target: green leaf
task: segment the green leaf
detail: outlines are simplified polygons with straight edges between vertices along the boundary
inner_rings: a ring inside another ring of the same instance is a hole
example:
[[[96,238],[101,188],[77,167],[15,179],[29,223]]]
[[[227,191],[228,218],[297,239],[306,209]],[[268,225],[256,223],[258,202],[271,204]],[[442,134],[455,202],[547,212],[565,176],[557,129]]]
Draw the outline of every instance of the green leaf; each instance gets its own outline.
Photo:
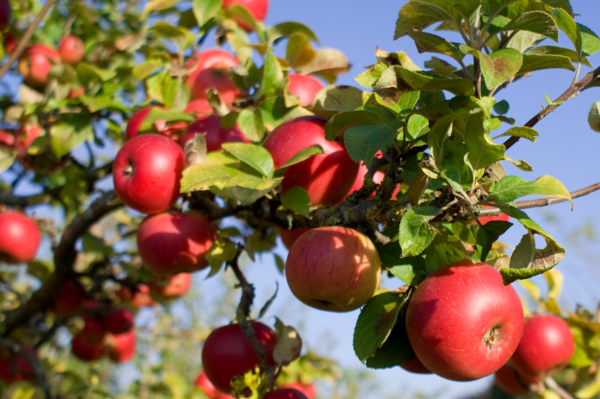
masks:
[[[234,199],[238,200],[241,205],[250,205],[280,185],[283,178],[265,179],[260,179],[248,174],[239,174],[226,183]]]
[[[398,39],[415,30],[422,30],[427,27],[436,22],[443,21],[450,19],[448,15],[441,9],[433,5],[411,2],[404,5],[399,12],[399,16],[396,22],[396,27],[394,36],[394,40]]]
[[[441,244],[429,246],[424,252],[425,257],[426,273],[431,274],[443,267],[449,264],[457,262],[468,258],[467,254],[462,250],[446,243],[441,243]]]
[[[141,16],[141,20],[145,19],[149,14],[150,12],[154,11],[158,11],[168,9],[176,5],[180,0],[150,0],[147,4]]]
[[[315,145],[299,151],[283,165],[276,170],[279,172],[287,168],[288,167],[301,162],[315,155],[319,154],[323,154],[323,150],[321,146]]]
[[[375,354],[366,361],[367,368],[378,369],[382,369],[395,367],[409,359],[414,355],[414,353],[409,341],[404,323],[399,321],[393,328],[388,338],[382,346],[376,350]]]
[[[178,111],[173,111],[156,107],[152,107],[146,118],[143,121],[140,131],[146,131],[151,129],[155,123],[159,121],[170,122],[179,121],[190,122],[195,119],[194,115]]]
[[[191,34],[188,30],[182,27],[174,26],[166,22],[161,21],[157,21],[149,30],[151,32],[157,37],[168,39],[174,44],[181,50],[183,50],[195,40],[195,36]]]
[[[232,177],[237,176],[240,172],[233,168],[223,165],[202,163],[189,166],[184,170],[181,182],[181,193],[186,193],[196,191],[208,190],[212,186],[218,184],[224,184],[229,181]]]
[[[207,277],[211,277],[220,271],[222,265],[225,262],[233,260],[237,255],[237,249],[234,243],[228,239],[217,239],[209,249],[206,254],[206,260],[211,267],[211,271]]]
[[[422,72],[411,71],[400,66],[394,66],[393,68],[396,74],[397,84],[397,88],[401,91],[445,90],[457,95],[464,95],[468,96],[473,95],[475,90],[471,80],[459,78],[457,79],[445,79],[429,76]]]
[[[408,257],[404,258],[401,256],[402,252],[398,242],[395,241],[378,248],[379,254],[384,267],[391,273],[405,283],[409,285],[417,285],[426,277],[425,270],[425,264],[422,257]]]
[[[414,140],[426,134],[430,131],[429,126],[429,120],[423,116],[416,114],[412,114],[407,123],[407,131],[412,140]]]
[[[547,55],[545,54],[553,55],[567,56],[572,62],[578,62],[578,56],[577,52],[571,49],[555,46],[540,46],[533,48],[527,52],[527,55]],[[593,67],[585,57],[581,59],[581,63],[591,68]]]
[[[316,35],[310,28],[303,24],[296,22],[285,22],[276,25],[270,29],[269,38],[273,41],[283,37],[288,37],[293,34],[298,32],[303,34],[310,39],[318,43],[320,43]]]
[[[567,199],[573,204],[571,197],[568,191],[556,178],[546,175],[544,175],[534,181],[530,182],[516,176],[506,176],[492,187],[489,201],[510,202],[522,197],[530,195],[538,195],[548,197],[554,197]]]
[[[311,104],[307,108],[319,116],[326,118],[330,118],[334,115],[340,112],[346,112],[353,111],[363,106],[362,97],[363,92],[355,87],[347,86],[329,86],[318,93]]]
[[[193,0],[193,12],[200,27],[207,23],[210,19],[215,17],[220,9],[222,8],[222,0]]]
[[[402,93],[401,97],[400,98],[397,103],[398,107],[399,105],[400,110],[410,110],[414,109],[420,97],[420,92],[416,91],[412,91],[410,92]]]
[[[447,116],[438,120],[430,131],[428,139],[428,143],[431,154],[437,163],[441,163],[443,161],[444,153],[444,143],[451,137],[455,116]]]
[[[158,60],[150,59],[138,65],[133,68],[132,73],[135,78],[139,80],[143,80],[145,79],[160,69],[164,67],[164,61]]]
[[[574,45],[579,61],[582,56],[582,38],[579,29],[572,16],[566,11],[560,8],[553,8],[551,14],[553,19],[554,19],[560,30],[564,32]]]
[[[282,68],[270,48],[267,52],[264,65],[261,67],[262,79],[261,88],[255,97],[257,98],[264,97],[270,97],[276,95],[280,89],[284,77]]]
[[[518,73],[519,74],[540,70],[549,69],[565,69],[573,71],[576,69],[568,57],[557,55],[535,55],[523,54],[523,63]]]
[[[93,133],[91,117],[83,114],[72,114],[67,120],[63,120],[57,123],[54,123],[50,129],[50,136],[53,149],[57,157],[60,158],[81,145],[88,139],[92,137]]]
[[[592,106],[588,115],[588,121],[590,128],[596,132],[600,132],[600,102],[595,102]]]
[[[510,136],[524,138],[533,142],[536,141],[539,134],[535,129],[523,126],[524,127],[516,127],[508,129],[505,133],[496,137],[496,138]]]
[[[541,41],[545,39],[545,36],[536,33],[524,31],[517,31],[519,32],[515,35],[513,37],[507,45],[506,47],[514,49],[522,53],[524,53],[532,47]]]
[[[16,158],[16,152],[8,148],[2,147],[0,145],[0,173],[4,172],[6,170],[11,167],[14,162]]]
[[[519,71],[523,62],[523,55],[518,51],[514,49],[503,49],[494,52],[490,56],[480,53],[479,56],[481,62],[481,66],[486,85],[490,89],[495,88],[515,76]]]
[[[426,52],[437,53],[452,57],[453,58],[458,61],[462,60],[466,55],[451,43],[441,37],[429,33],[417,31],[412,31],[407,33],[415,43],[420,54],[421,53]]]
[[[503,159],[505,149],[504,145],[495,145],[484,128],[484,112],[478,112],[470,117],[467,124],[465,136],[466,142],[469,149],[468,158],[474,170],[477,171]]]
[[[363,361],[373,356],[378,348],[380,348],[389,336],[392,329],[396,322],[402,304],[403,294],[382,293],[370,299],[362,309],[357,321],[354,333],[353,344],[354,350],[358,358]]]
[[[515,18],[500,30],[503,31],[510,31],[523,30],[543,35],[550,38],[556,42],[558,42],[558,29],[557,25],[551,16],[544,12],[540,11],[531,11],[522,14]]]
[[[507,161],[513,164],[518,168],[524,171],[533,171],[533,168],[526,161],[522,160],[519,161],[512,159],[505,155],[504,158]]]
[[[370,166],[376,153],[380,150],[385,150],[388,146],[392,144],[397,135],[397,131],[387,126],[373,126],[357,126],[349,128],[346,132],[344,137],[344,141],[346,149],[351,158],[356,162],[363,161],[367,167]]]
[[[507,114],[510,108],[509,104],[506,100],[502,100],[494,105],[493,110],[499,115],[503,115]]]
[[[78,79],[82,84],[82,85],[86,86],[92,81],[96,79],[102,81],[100,82],[105,82],[115,77],[118,74],[114,71],[109,71],[98,67],[94,65],[82,62],[77,65],[77,71]]]
[[[339,135],[344,133],[348,129],[356,126],[379,125],[379,126],[383,125],[383,120],[378,114],[367,111],[352,111],[350,112],[345,112],[334,115],[325,125],[325,136],[327,140],[332,141]]]
[[[170,109],[174,111],[184,111],[191,98],[190,88],[183,82],[176,80],[174,80],[165,88],[163,97],[165,106]]]
[[[447,141],[444,146],[445,155],[443,161],[440,163],[436,162],[440,170],[440,176],[446,180],[454,190],[461,192],[466,199],[467,196],[465,191],[471,188],[474,182],[474,173],[472,165],[468,161],[467,154],[470,148],[466,145],[455,141]]]
[[[356,77],[355,81],[361,85],[361,86],[369,88],[373,88],[373,87],[381,77],[383,72],[389,68],[385,63],[381,62],[368,67],[366,71]]]
[[[596,34],[591,30],[587,27],[581,24],[577,23],[581,38],[582,42],[582,56],[590,56],[596,53],[600,48],[600,40]]]
[[[259,37],[262,37],[262,32],[263,30],[259,23],[255,19],[253,14],[244,6],[240,3],[232,3],[226,8],[227,16],[233,19],[243,21],[247,25],[254,31],[256,31],[259,35]]]
[[[244,162],[268,178],[273,177],[274,167],[274,163],[271,154],[264,148],[257,145],[245,143],[225,143],[221,146],[232,155],[241,161]]]
[[[304,188],[300,187],[294,187],[282,194],[280,199],[283,206],[307,218],[311,217],[310,216],[310,198],[307,192]]]
[[[263,116],[261,109],[256,109],[253,111],[249,109],[245,109],[239,113],[237,122],[240,130],[248,139],[254,142],[259,142],[263,139],[265,134]]]
[[[400,226],[399,235],[399,242],[402,249],[402,255],[405,257],[417,256],[425,250],[433,240],[436,234],[435,230],[429,226],[428,222],[440,213],[439,209],[431,206],[418,206],[411,209],[403,215]]]
[[[505,221],[490,221],[478,228],[476,239],[476,248],[481,262],[485,263],[485,262],[494,242],[496,242],[500,236],[506,232],[513,224]]]

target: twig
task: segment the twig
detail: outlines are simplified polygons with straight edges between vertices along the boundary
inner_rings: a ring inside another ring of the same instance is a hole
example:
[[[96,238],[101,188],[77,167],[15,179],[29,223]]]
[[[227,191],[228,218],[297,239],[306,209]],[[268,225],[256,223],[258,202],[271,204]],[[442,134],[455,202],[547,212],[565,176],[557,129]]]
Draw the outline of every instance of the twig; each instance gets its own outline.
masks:
[[[242,288],[242,295],[237,310],[237,320],[246,338],[254,349],[259,359],[261,369],[267,374],[269,389],[273,389],[275,382],[275,368],[267,361],[267,353],[265,349],[256,338],[254,330],[249,319],[250,311],[255,295],[255,290],[253,285],[249,283],[241,271],[238,264],[238,259],[241,252],[240,248],[237,255],[232,261],[228,262],[229,267],[232,269]]]
[[[28,350],[21,344],[9,339],[0,337],[0,346],[5,347],[18,356],[23,356],[31,366],[33,368],[35,375],[35,382],[44,392],[45,399],[51,399],[52,397],[50,384],[45,371],[41,363],[35,354]]]
[[[56,332],[60,327],[64,325],[64,323],[63,319],[59,318],[57,318],[54,322],[52,326],[44,334],[40,339],[34,346],[35,349],[39,349],[42,345],[52,338]]]
[[[565,390],[551,377],[545,377],[544,381],[548,388],[552,389],[554,391],[563,399],[576,399],[572,396]]]
[[[0,79],[4,78],[3,77],[14,63],[21,55],[23,51],[27,45],[33,34],[45,16],[55,3],[55,0],[47,0],[39,14],[35,18],[33,22],[31,23],[12,54],[10,55],[9,59],[0,69]]]
[[[528,121],[524,126],[532,128],[546,116],[551,112],[557,108],[563,103],[567,101],[573,97],[596,78],[600,75],[600,67],[588,74],[578,82],[573,84],[561,95],[557,99],[553,101],[553,104],[545,108]],[[514,136],[505,141],[504,145],[507,150],[519,141],[520,137]]]

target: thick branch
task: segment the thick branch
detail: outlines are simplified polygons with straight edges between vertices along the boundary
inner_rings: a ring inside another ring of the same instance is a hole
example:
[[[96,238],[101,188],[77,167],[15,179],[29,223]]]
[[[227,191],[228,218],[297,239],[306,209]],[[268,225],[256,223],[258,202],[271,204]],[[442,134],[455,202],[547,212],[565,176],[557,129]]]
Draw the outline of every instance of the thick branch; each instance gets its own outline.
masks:
[[[31,366],[33,368],[35,376],[34,381],[44,392],[45,398],[48,399],[52,398],[51,387],[45,371],[40,361],[34,353],[15,341],[5,338],[0,337],[0,346],[4,347],[18,356],[23,356]],[[9,369],[12,365],[8,365]]]
[[[23,51],[27,45],[33,34],[45,16],[55,3],[55,0],[47,0],[42,9],[28,28],[13,52],[10,56],[8,61],[0,68],[0,80],[3,77],[14,63],[21,55]]]
[[[75,261],[77,253],[75,246],[76,241],[95,223],[104,216],[114,210],[121,206],[114,192],[112,191],[106,193],[90,205],[88,209],[75,217],[72,221],[66,228],[59,244],[55,249],[54,258],[55,270],[45,283],[32,296],[29,301],[7,314],[6,319],[6,329],[5,336],[9,334],[15,329],[23,324],[34,314],[43,308],[55,295],[60,289],[72,271]]]
[[[553,104],[545,108],[527,122],[524,126],[532,128],[546,116],[551,112],[560,106],[563,102],[567,101],[576,95],[586,86],[599,76],[600,76],[600,68],[598,68],[588,74],[578,82],[571,85],[567,91],[566,91],[555,100],[554,100]],[[518,142],[520,138],[512,136],[503,145],[508,149]]]

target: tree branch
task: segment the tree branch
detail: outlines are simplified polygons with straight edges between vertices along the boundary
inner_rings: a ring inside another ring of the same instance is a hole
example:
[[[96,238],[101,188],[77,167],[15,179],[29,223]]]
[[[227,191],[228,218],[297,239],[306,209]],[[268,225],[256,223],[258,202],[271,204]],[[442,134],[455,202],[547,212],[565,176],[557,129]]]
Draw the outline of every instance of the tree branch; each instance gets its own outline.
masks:
[[[576,399],[565,390],[551,377],[545,377],[544,381],[548,388],[552,389],[554,391],[563,399]]]
[[[19,42],[17,46],[13,52],[10,56],[8,61],[0,68],[0,80],[3,77],[14,63],[21,55],[23,51],[27,45],[33,34],[45,16],[53,6],[56,0],[47,0],[40,12],[32,22]]]
[[[54,258],[55,270],[41,287],[32,296],[27,302],[7,314],[5,324],[6,328],[4,336],[8,336],[12,331],[26,322],[34,314],[42,309],[55,295],[60,289],[72,271],[77,253],[75,246],[76,241],[95,223],[104,216],[121,206],[121,202],[116,202],[117,198],[113,190],[106,193],[91,204],[87,210],[76,216],[66,228],[59,244],[55,249]]]
[[[598,68],[588,74],[578,82],[571,85],[567,91],[566,91],[555,100],[554,99],[553,104],[545,108],[528,121],[524,126],[532,128],[546,116],[561,105],[562,103],[567,101],[576,95],[586,86],[599,76],[600,76],[600,68]],[[515,137],[514,136],[506,140],[504,144],[507,150],[519,141],[520,137]]]
[[[33,368],[35,375],[34,381],[44,392],[45,399],[51,399],[52,397],[50,384],[45,371],[37,356],[31,351],[26,349],[23,345],[10,339],[0,337],[0,346],[4,347],[18,356],[23,356],[31,366]]]

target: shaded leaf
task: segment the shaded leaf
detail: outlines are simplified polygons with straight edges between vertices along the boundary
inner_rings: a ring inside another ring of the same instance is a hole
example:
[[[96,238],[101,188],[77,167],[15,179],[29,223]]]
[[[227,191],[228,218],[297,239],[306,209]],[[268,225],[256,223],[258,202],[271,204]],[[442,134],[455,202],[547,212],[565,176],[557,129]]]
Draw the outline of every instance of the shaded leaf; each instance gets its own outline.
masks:
[[[310,198],[307,192],[304,188],[300,187],[293,187],[280,196],[281,202],[283,206],[307,218],[311,217],[310,216]]]
[[[403,215],[400,226],[399,243],[402,249],[402,255],[405,257],[418,256],[433,240],[436,233],[434,229],[429,226],[428,222],[440,213],[439,209],[431,206],[418,206],[411,209]]]

